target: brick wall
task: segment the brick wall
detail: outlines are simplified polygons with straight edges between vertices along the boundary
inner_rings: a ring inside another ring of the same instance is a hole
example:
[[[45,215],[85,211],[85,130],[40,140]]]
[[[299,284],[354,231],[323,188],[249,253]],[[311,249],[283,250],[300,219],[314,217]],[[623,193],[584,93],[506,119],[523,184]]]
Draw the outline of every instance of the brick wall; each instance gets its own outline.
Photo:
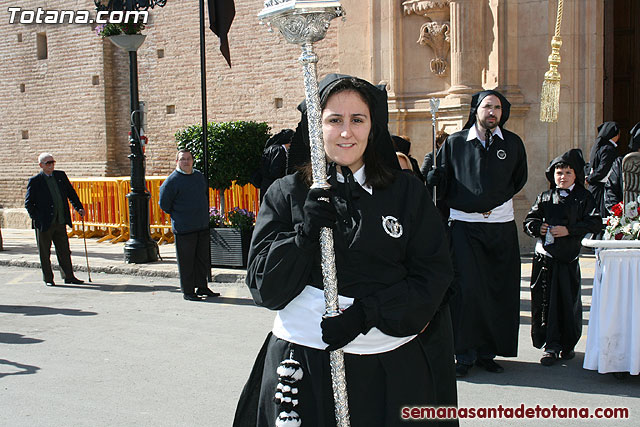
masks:
[[[22,207],[27,179],[38,171],[37,155],[44,150],[55,154],[58,169],[66,171],[69,176],[108,176],[129,175],[128,143],[129,119],[129,67],[128,54],[96,36],[91,25],[9,24],[6,4],[0,10],[0,102],[0,146],[6,154],[0,158],[0,208]],[[267,121],[274,132],[286,127],[295,127],[299,116],[295,106],[304,98],[301,67],[297,61],[301,49],[285,42],[280,34],[270,33],[256,19],[263,2],[254,0],[236,0],[236,16],[229,35],[233,68],[229,68],[218,50],[218,38],[206,27],[208,121],[248,120]],[[201,107],[198,2],[169,1],[165,7],[153,9],[151,22],[144,33],[148,36],[138,52],[139,98],[146,102],[148,110],[146,134],[150,143],[147,149],[147,175],[167,174],[174,166],[175,145],[174,134],[177,130],[201,121]],[[319,57],[318,72],[319,76],[338,70],[336,29],[334,24],[325,39],[315,46]],[[19,8],[34,10],[39,6],[50,10],[57,9],[93,10],[92,0],[65,1],[20,1]],[[48,58],[38,60],[36,54],[36,33],[47,33]],[[276,108],[275,98],[282,98],[282,108]],[[167,106],[175,106],[175,113],[168,114]],[[23,139],[23,131],[28,131],[28,139]],[[164,57],[159,57],[158,50],[164,50]]]

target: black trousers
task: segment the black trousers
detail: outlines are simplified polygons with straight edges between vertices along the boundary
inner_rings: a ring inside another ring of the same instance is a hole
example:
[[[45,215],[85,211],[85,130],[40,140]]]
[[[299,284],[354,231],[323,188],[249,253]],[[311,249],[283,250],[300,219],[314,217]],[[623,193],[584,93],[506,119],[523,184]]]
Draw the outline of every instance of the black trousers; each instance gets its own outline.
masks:
[[[197,288],[207,288],[207,276],[210,269],[209,248],[209,229],[204,230],[182,234],[175,234],[176,252],[181,288],[184,294],[193,294]]]
[[[71,253],[65,224],[52,224],[48,230],[44,231],[36,230],[36,237],[43,276],[43,280],[48,283],[53,283],[54,277],[50,261],[51,249],[51,243],[55,244],[55,250],[61,272],[62,280],[69,279],[74,277],[71,259]]]

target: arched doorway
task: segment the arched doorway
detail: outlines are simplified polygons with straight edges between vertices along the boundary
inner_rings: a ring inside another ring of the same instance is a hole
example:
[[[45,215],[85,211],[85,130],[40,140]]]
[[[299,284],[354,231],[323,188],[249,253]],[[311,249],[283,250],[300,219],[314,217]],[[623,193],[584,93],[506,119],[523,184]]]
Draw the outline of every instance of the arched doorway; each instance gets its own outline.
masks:
[[[640,69],[640,2],[636,0],[605,0],[604,11],[604,73],[603,116],[605,121],[613,120],[618,122],[622,127],[618,150],[623,155],[628,151],[629,131],[632,126],[640,120],[640,76],[633,72]]]

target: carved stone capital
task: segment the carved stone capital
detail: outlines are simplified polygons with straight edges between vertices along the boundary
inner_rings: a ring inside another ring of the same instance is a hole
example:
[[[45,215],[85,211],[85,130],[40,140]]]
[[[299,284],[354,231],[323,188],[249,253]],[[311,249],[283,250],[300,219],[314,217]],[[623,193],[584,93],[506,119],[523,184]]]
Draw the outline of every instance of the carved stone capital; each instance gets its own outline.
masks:
[[[324,38],[332,20],[337,17],[345,15],[339,1],[329,0],[268,0],[264,2],[265,7],[258,15],[261,21],[266,23],[270,31],[276,27],[289,43],[301,45],[318,41]]]
[[[405,15],[415,14],[426,17],[433,21],[440,21],[448,19],[450,0],[407,0],[402,3]]]
[[[430,71],[441,77],[445,72],[448,64],[446,59],[450,48],[450,26],[449,22],[444,22],[441,24],[437,22],[428,22],[423,24],[420,30],[420,35],[417,41],[418,44],[430,46],[433,50],[436,56],[430,60]]]

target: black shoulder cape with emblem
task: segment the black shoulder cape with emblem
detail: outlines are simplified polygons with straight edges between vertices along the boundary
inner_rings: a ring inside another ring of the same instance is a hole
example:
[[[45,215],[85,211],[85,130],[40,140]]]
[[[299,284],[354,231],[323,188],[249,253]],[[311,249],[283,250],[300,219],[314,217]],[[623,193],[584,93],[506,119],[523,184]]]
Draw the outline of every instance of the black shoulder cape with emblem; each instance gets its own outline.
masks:
[[[466,212],[487,212],[504,203],[510,199],[525,186],[527,178],[527,162],[524,144],[519,136],[505,129],[501,129],[504,139],[495,136],[493,142],[486,150],[478,139],[467,141],[469,129],[465,129],[450,135],[438,152],[437,165],[445,168],[445,178],[438,188],[438,198],[446,200],[450,208]]]

